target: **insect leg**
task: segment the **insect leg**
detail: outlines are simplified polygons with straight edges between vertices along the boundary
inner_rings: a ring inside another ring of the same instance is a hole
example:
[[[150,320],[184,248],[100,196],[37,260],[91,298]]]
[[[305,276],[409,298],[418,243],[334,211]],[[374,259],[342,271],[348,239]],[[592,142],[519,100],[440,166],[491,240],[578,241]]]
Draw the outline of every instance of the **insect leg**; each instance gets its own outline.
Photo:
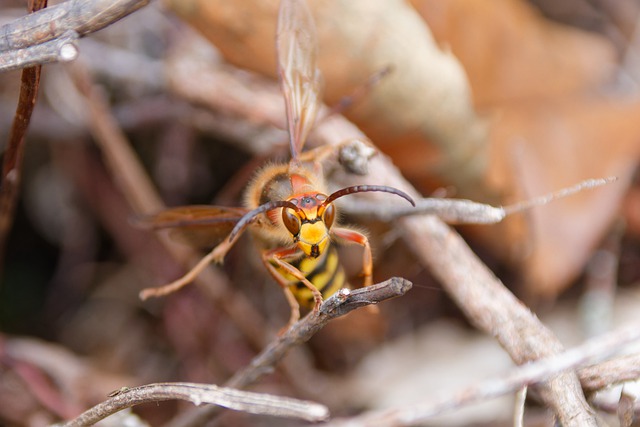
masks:
[[[291,314],[288,326],[289,327],[299,320],[300,315],[299,304],[290,289],[291,283],[276,267],[276,266],[284,270],[308,288],[313,295],[315,303],[314,310],[318,310],[323,301],[323,297],[319,291],[304,275],[300,270],[285,260],[299,253],[299,248],[293,248],[280,248],[265,252],[262,257],[264,265],[273,277],[283,289],[291,308]]]
[[[348,243],[353,243],[361,245],[363,248],[363,267],[364,287],[372,285],[372,256],[370,244],[368,238],[363,234],[354,230],[346,228],[333,228],[331,233]]]
[[[235,242],[235,239],[232,241],[227,238],[206,255],[193,267],[184,275],[178,279],[170,283],[160,287],[143,289],[140,293],[140,299],[145,300],[151,297],[158,297],[167,295],[176,291],[189,284],[212,262],[221,262],[226,254],[231,248]]]
[[[291,290],[288,284],[281,275],[278,271],[267,259],[263,258],[264,263],[267,269],[275,280],[280,284],[282,288],[288,303],[289,303],[291,312],[289,320],[284,330],[290,329],[300,318],[300,307],[298,302]]]

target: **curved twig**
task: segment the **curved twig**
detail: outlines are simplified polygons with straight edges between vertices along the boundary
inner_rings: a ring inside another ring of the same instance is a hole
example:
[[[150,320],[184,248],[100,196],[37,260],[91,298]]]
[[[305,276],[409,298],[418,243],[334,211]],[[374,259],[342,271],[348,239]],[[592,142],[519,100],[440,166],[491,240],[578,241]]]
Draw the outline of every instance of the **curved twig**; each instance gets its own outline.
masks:
[[[169,400],[182,400],[189,401],[196,405],[206,403],[250,413],[302,419],[310,421],[319,421],[327,418],[329,414],[325,406],[312,402],[260,393],[250,392],[207,384],[187,383],[159,383],[130,388],[125,387],[111,394],[109,399],[91,408],[73,420],[63,424],[61,427],[76,427],[92,425],[101,420],[124,409],[141,404]]]

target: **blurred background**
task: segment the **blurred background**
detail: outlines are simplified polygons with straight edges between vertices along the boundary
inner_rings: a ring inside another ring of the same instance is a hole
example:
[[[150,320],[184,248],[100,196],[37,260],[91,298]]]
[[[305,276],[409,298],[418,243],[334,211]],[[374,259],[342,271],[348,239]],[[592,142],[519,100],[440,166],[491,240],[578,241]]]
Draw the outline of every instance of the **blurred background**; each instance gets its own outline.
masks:
[[[73,63],[44,65],[38,100],[28,134],[18,207],[3,263],[0,293],[0,424],[39,426],[76,415],[120,387],[165,381],[188,381],[221,384],[263,348],[286,322],[290,311],[280,289],[263,269],[255,243],[247,235],[202,282],[164,298],[140,301],[139,290],[168,283],[185,272],[185,260],[153,233],[132,227],[132,219],[159,197],[167,207],[192,204],[242,205],[242,191],[259,165],[288,159],[283,105],[276,77],[275,41],[278,1],[167,0],[153,3],[105,29],[79,41],[80,58]],[[318,62],[324,77],[324,102],[331,107],[353,93],[360,93],[343,114],[362,130],[424,196],[462,198],[503,206],[576,184],[584,179],[618,176],[616,183],[532,209],[497,226],[459,226],[471,247],[500,279],[570,346],[637,316],[640,303],[640,183],[637,172],[640,149],[640,39],[637,27],[640,4],[632,0],[496,0],[310,1],[319,39]],[[412,401],[507,371],[512,362],[493,340],[476,333],[419,260],[391,224],[347,215],[342,220],[368,231],[374,251],[374,281],[400,275],[415,283],[409,295],[382,304],[378,315],[361,310],[331,324],[251,389],[321,401],[336,415]],[[433,425],[511,425],[511,400],[507,398],[437,421]],[[6,141],[17,104],[20,72],[0,74],[0,141]],[[191,405],[169,402],[134,409],[149,425],[161,425]],[[227,412],[220,425],[287,425],[288,421]],[[26,14],[22,1],[4,0],[0,2],[0,26]],[[361,253],[358,248],[341,248],[341,259],[356,285]],[[526,425],[549,425],[551,415],[533,401],[527,412]],[[376,84],[359,92],[368,77],[390,66],[391,72]],[[113,135],[121,135],[122,148],[114,148]]]

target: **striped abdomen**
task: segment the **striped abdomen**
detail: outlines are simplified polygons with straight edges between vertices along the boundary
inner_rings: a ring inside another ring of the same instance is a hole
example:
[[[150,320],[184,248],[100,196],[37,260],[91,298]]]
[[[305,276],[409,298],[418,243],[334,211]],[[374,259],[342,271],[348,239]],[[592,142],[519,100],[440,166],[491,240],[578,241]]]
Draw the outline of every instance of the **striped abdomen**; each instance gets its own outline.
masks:
[[[315,258],[304,256],[290,263],[302,272],[307,279],[319,290],[325,300],[342,288],[347,286],[345,273],[343,268],[339,261],[339,256],[335,245],[329,245],[327,249],[319,257]],[[276,266],[281,275],[289,281],[291,291],[302,306],[312,308],[314,304],[314,299],[309,289],[302,283],[286,272]]]

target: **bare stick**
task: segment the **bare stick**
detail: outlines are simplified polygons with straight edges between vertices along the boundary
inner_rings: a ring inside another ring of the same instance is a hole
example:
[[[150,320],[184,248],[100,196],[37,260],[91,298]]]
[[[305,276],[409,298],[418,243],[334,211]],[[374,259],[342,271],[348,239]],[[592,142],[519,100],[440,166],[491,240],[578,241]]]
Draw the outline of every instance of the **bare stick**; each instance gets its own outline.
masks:
[[[600,179],[589,179],[572,186],[538,197],[506,206],[497,207],[464,199],[428,198],[417,199],[415,208],[392,204],[384,204],[363,200],[351,200],[344,203],[344,210],[352,214],[367,216],[374,216],[383,221],[389,221],[401,216],[424,214],[431,214],[435,215],[448,224],[493,224],[501,222],[507,216],[524,211],[533,207],[547,204],[554,200],[566,197],[587,190],[599,187],[617,181],[618,177],[609,177]]]
[[[48,41],[41,44],[32,46],[25,48],[8,51],[0,54],[0,72],[4,72],[36,65],[54,62],[68,62],[77,58],[79,52],[75,42],[79,37],[77,32],[71,30],[63,34],[60,38]]]
[[[123,409],[141,404],[169,400],[182,400],[189,401],[198,406],[204,403],[217,405],[227,408],[250,413],[300,419],[311,421],[319,421],[328,417],[328,410],[325,406],[312,402],[260,393],[248,392],[225,387],[219,387],[214,385],[190,383],[157,383],[131,388],[124,388],[111,394],[110,398],[88,410],[73,420],[62,425],[62,427],[77,427],[91,425]]]
[[[71,0],[23,17],[0,27],[0,72],[12,69],[59,60],[73,60],[77,55],[77,50],[73,49],[71,38],[81,37],[101,29],[117,21],[148,4],[149,0]],[[62,45],[55,41],[62,39]],[[35,47],[42,44],[46,46]]]
[[[617,181],[618,177],[608,177],[606,178],[585,180],[573,186],[565,188],[549,194],[504,207],[505,214],[509,215],[517,212],[521,212],[535,206],[541,206],[547,204],[551,201],[573,195],[587,189],[591,189]]]
[[[5,251],[9,232],[13,223],[17,198],[20,186],[22,171],[22,166],[25,148],[25,140],[27,131],[37,98],[41,72],[41,66],[27,67],[21,74],[21,83],[19,99],[11,129],[8,137],[2,165],[2,174],[0,188],[0,266],[3,262],[5,257]],[[31,17],[40,9],[46,7],[46,0],[39,0],[30,3],[29,12]]]
[[[517,364],[523,364],[540,358],[549,357],[562,351],[562,345],[549,329],[544,326],[534,314],[511,293],[475,255],[459,235],[433,216],[406,218],[400,221],[405,232],[421,237],[409,239],[409,243],[419,257],[431,270],[472,323],[485,332],[494,336]],[[562,373],[537,387],[544,401],[553,408],[564,426],[595,426],[596,422],[582,392],[577,376],[573,373]]]
[[[493,378],[465,388],[450,395],[441,396],[415,404],[381,411],[377,411],[347,420],[337,421],[329,425],[336,426],[346,425],[355,426],[363,426],[374,425],[378,427],[415,425],[423,423],[432,417],[449,409],[456,408],[476,402],[493,398],[516,391],[526,386],[543,382],[564,371],[599,362],[623,350],[626,345],[640,340],[640,323],[633,323],[603,336],[589,340],[577,347],[552,357],[539,360],[517,368],[510,375]]]
[[[374,304],[403,295],[413,286],[410,282],[401,278],[392,278],[386,281],[367,287],[351,291],[343,289],[326,300],[317,312],[313,311],[267,346],[261,353],[256,356],[246,368],[236,373],[225,385],[234,388],[243,388],[253,383],[264,375],[272,372],[275,366],[286,354],[293,347],[307,341],[331,320],[344,315],[357,308]],[[216,407],[206,407],[200,410],[185,414],[172,422],[170,426],[201,426],[217,414],[220,409]]]
[[[331,320],[344,315],[357,308],[379,303],[385,300],[404,295],[412,286],[411,282],[401,278],[394,277],[380,283],[354,290],[343,289],[325,301],[317,312],[313,311],[265,348],[259,355],[254,358],[249,366],[236,374],[225,384],[232,387],[244,387],[254,382],[264,374],[271,371],[273,366],[278,363],[290,348],[307,341]]]
[[[617,357],[595,365],[582,368],[578,372],[581,383],[585,390],[593,392],[613,385],[640,378],[640,353]]]

